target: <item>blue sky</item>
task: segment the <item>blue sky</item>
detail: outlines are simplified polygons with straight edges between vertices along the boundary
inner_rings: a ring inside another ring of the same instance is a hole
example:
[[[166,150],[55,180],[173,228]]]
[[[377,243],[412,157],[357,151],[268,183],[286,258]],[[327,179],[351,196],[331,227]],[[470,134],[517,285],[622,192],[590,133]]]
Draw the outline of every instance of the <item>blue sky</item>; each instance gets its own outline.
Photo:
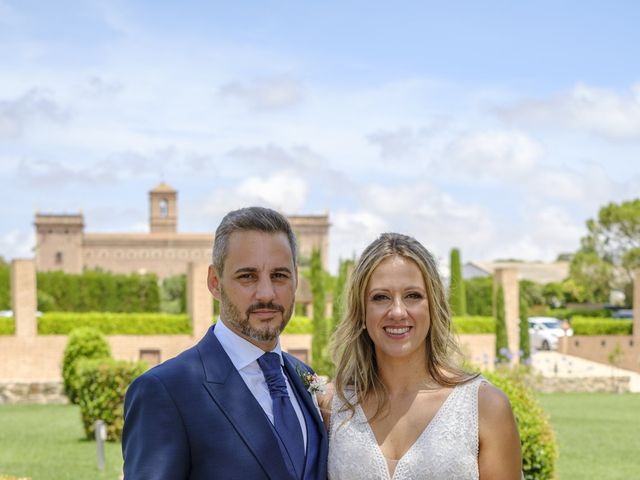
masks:
[[[212,232],[226,210],[250,204],[262,204],[293,214],[329,212],[331,223],[331,263],[358,252],[381,231],[401,231],[416,236],[447,263],[449,249],[459,246],[464,260],[507,258],[553,260],[559,253],[576,251],[587,219],[596,215],[600,206],[637,197],[640,191],[640,64],[638,58],[640,6],[637,2],[247,2],[70,1],[50,2],[0,0],[0,254],[7,258],[32,256],[34,212],[84,212],[87,231],[146,231],[148,190],[164,179],[179,191],[179,230],[185,232]]]

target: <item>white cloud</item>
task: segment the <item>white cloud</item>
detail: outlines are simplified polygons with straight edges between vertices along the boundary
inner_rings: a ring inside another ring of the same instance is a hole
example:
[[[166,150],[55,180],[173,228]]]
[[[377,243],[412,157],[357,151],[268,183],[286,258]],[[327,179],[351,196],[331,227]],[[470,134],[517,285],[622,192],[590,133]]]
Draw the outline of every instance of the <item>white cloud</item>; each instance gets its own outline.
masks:
[[[465,134],[453,141],[449,146],[446,156],[449,168],[457,172],[472,176],[503,178],[522,175],[532,170],[544,153],[542,145],[524,133],[519,131],[485,130]]]
[[[0,236],[0,253],[5,259],[24,258],[34,258],[34,253],[32,247],[35,243],[35,233],[32,231],[27,232],[18,230],[11,230],[4,233]]]
[[[286,108],[297,104],[301,102],[303,98],[303,89],[300,83],[288,78],[271,78],[257,81],[247,84],[240,82],[233,82],[223,85],[219,90],[219,95],[228,99],[238,99],[247,104],[252,109],[256,111],[271,111]]]
[[[40,88],[32,88],[16,99],[0,101],[0,137],[13,138],[21,136],[27,125],[40,119],[44,119],[57,123],[62,123],[69,119],[70,113],[52,98],[51,92]]]
[[[640,82],[631,86],[630,92],[622,93],[607,89],[594,87],[583,84],[577,84],[570,91],[547,98],[525,100],[509,108],[497,110],[499,114],[506,120],[525,125],[547,128],[565,128],[581,130],[599,135],[614,140],[640,139]]]
[[[305,180],[294,173],[289,171],[281,171],[271,175],[260,176],[254,175],[238,181],[226,181],[206,195],[203,199],[186,206],[186,214],[189,222],[209,225],[221,219],[223,215],[232,210],[253,205],[257,205],[272,208],[287,214],[298,214],[303,212],[308,188]]]
[[[244,180],[237,186],[235,190],[241,197],[258,202],[260,204],[272,207],[287,213],[294,213],[302,211],[307,191],[307,186],[305,181],[294,174],[285,171],[274,174],[268,177],[251,177]]]

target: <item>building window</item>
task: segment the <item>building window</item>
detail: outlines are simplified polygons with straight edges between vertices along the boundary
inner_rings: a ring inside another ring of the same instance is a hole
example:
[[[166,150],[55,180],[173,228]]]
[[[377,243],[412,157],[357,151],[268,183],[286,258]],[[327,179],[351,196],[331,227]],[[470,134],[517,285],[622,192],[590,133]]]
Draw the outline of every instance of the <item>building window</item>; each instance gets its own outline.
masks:
[[[63,253],[59,251],[55,253],[55,264],[58,265],[62,265],[63,261]]]
[[[161,359],[160,350],[154,349],[141,349],[139,352],[139,359],[146,362],[150,366],[154,366],[160,363]]]
[[[309,353],[308,349],[290,349],[289,348],[288,353],[305,363],[309,363]]]
[[[162,198],[159,202],[159,209],[160,217],[165,218],[168,216],[168,203],[167,199]]]

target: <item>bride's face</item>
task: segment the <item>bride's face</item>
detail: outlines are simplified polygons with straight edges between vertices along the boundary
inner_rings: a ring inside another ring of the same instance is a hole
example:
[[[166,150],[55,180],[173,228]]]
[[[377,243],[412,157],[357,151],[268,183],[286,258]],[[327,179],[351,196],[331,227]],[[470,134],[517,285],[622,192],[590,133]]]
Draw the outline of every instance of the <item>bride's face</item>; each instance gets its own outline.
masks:
[[[379,363],[384,357],[407,357],[420,354],[425,359],[426,347],[425,341],[430,325],[429,307],[425,284],[421,271],[413,260],[397,255],[384,259],[373,271],[366,292],[366,326],[368,333],[374,344]]]

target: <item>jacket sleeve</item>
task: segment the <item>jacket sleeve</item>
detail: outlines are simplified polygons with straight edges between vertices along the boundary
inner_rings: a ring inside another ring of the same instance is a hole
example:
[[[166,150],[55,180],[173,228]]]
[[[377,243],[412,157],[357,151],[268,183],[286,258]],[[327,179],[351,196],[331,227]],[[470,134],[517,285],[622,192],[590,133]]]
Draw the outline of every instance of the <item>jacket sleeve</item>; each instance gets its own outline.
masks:
[[[188,440],[180,413],[169,393],[159,378],[152,373],[148,372],[135,380],[130,386],[126,394],[124,408],[124,421],[122,447],[124,460],[124,480],[182,480],[188,478],[190,467],[190,454]]]

